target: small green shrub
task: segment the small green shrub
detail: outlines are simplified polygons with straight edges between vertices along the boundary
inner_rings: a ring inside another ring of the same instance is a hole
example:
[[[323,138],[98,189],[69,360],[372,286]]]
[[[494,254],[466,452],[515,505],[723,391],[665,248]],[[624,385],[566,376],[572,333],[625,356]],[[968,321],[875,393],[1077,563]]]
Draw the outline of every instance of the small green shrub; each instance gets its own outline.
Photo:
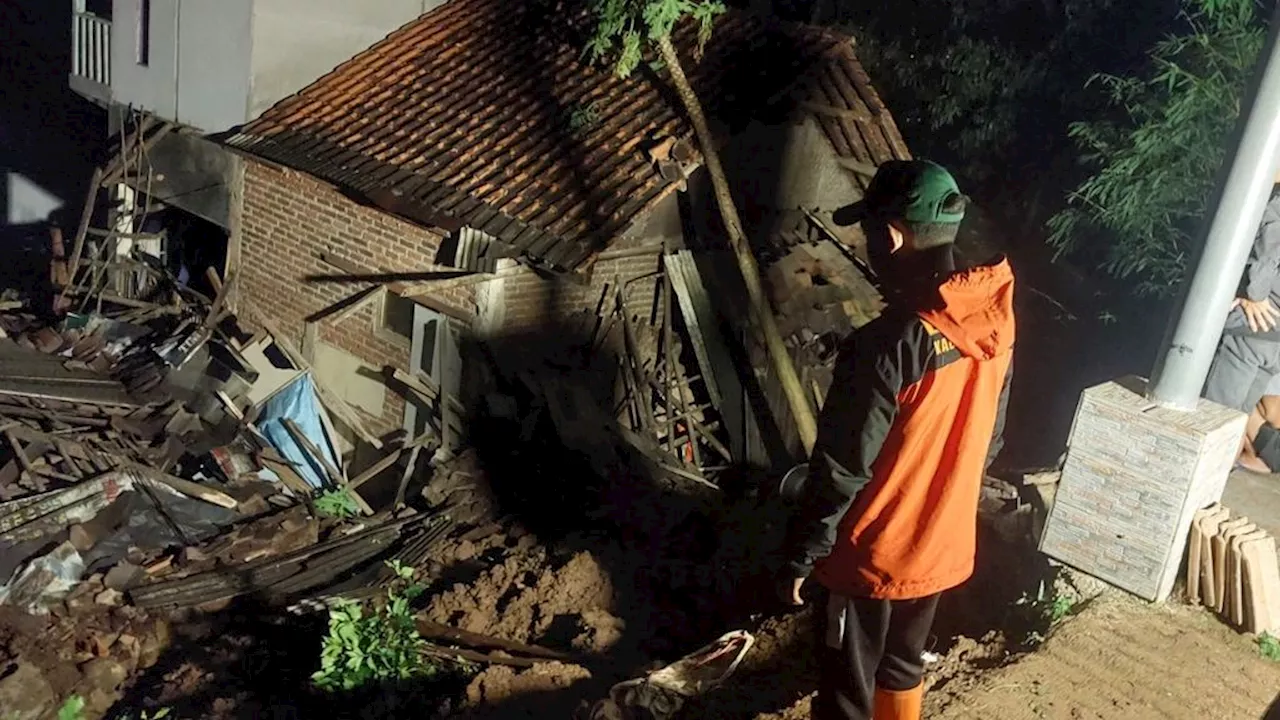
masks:
[[[83,716],[83,710],[85,706],[85,701],[81,696],[73,694],[67,697],[57,713],[57,720],[81,720]]]
[[[1043,643],[1050,630],[1075,612],[1076,608],[1076,600],[1068,595],[1057,592],[1056,589],[1042,581],[1034,596],[1029,593],[1024,594],[1015,604],[1026,631],[1022,644],[1028,648],[1035,647]]]
[[[575,132],[592,128],[600,122],[598,106],[594,102],[587,105],[578,105],[572,111],[569,118],[569,126],[571,130]]]
[[[384,602],[368,609],[355,602],[344,602],[330,609],[328,632],[322,647],[320,669],[311,677],[316,686],[328,691],[357,689],[371,682],[429,677],[435,674],[437,668],[427,661],[422,652],[425,642],[417,631],[411,608],[411,602],[423,592],[423,587],[414,582],[416,570],[392,560],[388,564],[396,575]]]
[[[1261,654],[1266,658],[1276,662],[1280,662],[1280,639],[1266,633],[1264,633],[1257,638],[1257,643]]]
[[[314,505],[316,512],[322,516],[341,519],[356,517],[360,514],[359,505],[350,491],[344,488],[338,488],[323,491],[315,498]]]

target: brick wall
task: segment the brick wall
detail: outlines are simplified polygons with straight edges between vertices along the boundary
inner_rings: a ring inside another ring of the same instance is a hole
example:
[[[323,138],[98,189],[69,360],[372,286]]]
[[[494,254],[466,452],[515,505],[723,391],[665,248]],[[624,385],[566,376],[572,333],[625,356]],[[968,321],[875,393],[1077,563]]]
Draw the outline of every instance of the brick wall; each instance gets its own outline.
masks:
[[[300,347],[306,318],[361,290],[364,285],[308,282],[307,276],[344,274],[342,270],[318,258],[319,253],[329,254],[370,273],[412,271],[431,266],[443,235],[402,221],[376,209],[364,207],[304,174],[246,159],[243,206],[240,218],[240,270],[238,307],[244,316],[250,308],[267,316]],[[381,302],[367,302],[359,311],[340,320],[320,320],[317,339],[351,353],[374,367],[391,365],[407,369],[410,345],[375,332]],[[448,308],[467,325],[474,314],[474,287],[458,287],[431,296],[429,305]],[[373,432],[384,432],[402,426],[403,400],[389,391],[381,418],[368,418]]]
[[[506,279],[504,290],[505,307],[503,333],[534,333],[555,328],[580,310],[595,310],[607,286],[620,278],[623,282],[656,272],[660,267],[660,253],[655,251],[643,256],[601,260],[594,265],[590,273],[578,282],[568,279],[545,279],[531,272]],[[628,312],[647,318],[654,306],[654,297],[657,281],[657,277],[635,281],[628,286],[626,301]],[[612,303],[612,291],[608,300]]]
[[[623,282],[653,273],[660,269],[661,252],[657,248],[665,241],[678,248],[683,241],[678,198],[672,195],[642,216],[624,237],[612,243],[586,273],[577,277],[577,281],[568,278],[550,280],[528,273],[507,280],[504,289],[505,300],[503,331],[508,332],[536,332],[545,329],[583,309],[595,311],[606,286],[620,277]],[[627,309],[634,315],[645,317],[654,309],[654,295],[658,287],[658,277],[630,282],[627,293]],[[631,253],[645,247],[655,248],[651,251],[638,256]],[[621,253],[628,256],[610,258]]]

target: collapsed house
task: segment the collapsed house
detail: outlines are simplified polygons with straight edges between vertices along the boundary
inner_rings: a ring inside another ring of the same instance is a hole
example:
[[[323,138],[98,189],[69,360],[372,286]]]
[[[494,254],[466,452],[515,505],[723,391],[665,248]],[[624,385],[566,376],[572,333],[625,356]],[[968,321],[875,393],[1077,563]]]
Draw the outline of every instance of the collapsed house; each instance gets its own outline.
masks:
[[[746,288],[726,244],[692,129],[657,67],[623,78],[581,60],[581,38],[590,18],[541,15],[531,4],[454,0],[409,23],[244,126],[209,140],[173,123],[138,114],[121,137],[120,152],[97,173],[81,224],[72,237],[52,236],[51,299],[5,305],[0,362],[13,370],[0,385],[0,541],[6,549],[0,584],[6,601],[38,612],[90,590],[144,609],[207,608],[244,596],[302,611],[369,594],[392,577],[381,559],[421,564],[445,538],[480,540],[511,512],[488,494],[473,446],[483,441],[538,446],[546,426],[599,477],[613,478],[629,467],[687,489],[715,493],[744,470],[753,479],[791,467],[803,453],[779,381],[748,318]],[[833,227],[831,211],[859,198],[876,164],[910,155],[844,34],[814,27],[778,25],[731,11],[701,51],[692,26],[674,36],[693,85],[708,109],[779,326],[815,408],[822,405],[838,340],[879,313],[880,299],[867,274],[859,231]],[[228,172],[225,253],[179,253],[164,215],[184,201],[151,193],[154,184],[191,185],[180,164],[154,165],[174,140]],[[506,423],[498,438],[473,428],[495,417]],[[113,207],[94,207],[98,188],[116,188]]]
[[[465,373],[481,366],[465,349],[483,343],[489,359],[509,373],[532,369],[549,356],[562,371],[583,366],[603,348],[617,365],[589,400],[624,428],[665,449],[669,464],[703,478],[729,465],[786,466],[789,414],[762,350],[751,345],[741,281],[718,233],[718,220],[690,127],[659,73],[639,72],[626,80],[582,62],[580,39],[589,19],[542,16],[532,6],[474,0],[456,0],[410,23],[224,139],[244,157],[244,188],[229,272],[240,277],[236,305],[270,317],[375,429],[412,428],[422,413],[441,412],[443,429],[455,423],[452,400],[435,412],[385,390],[385,366],[428,380],[464,407],[478,398]],[[831,231],[830,210],[858,198],[868,167],[909,153],[854,54],[852,38],[813,27],[780,27],[736,12],[723,18],[700,57],[693,27],[676,32],[694,86],[717,124],[732,184],[767,276],[782,326],[817,403],[825,391],[821,367],[831,354],[831,340],[875,315],[878,299],[852,256],[859,237]]]

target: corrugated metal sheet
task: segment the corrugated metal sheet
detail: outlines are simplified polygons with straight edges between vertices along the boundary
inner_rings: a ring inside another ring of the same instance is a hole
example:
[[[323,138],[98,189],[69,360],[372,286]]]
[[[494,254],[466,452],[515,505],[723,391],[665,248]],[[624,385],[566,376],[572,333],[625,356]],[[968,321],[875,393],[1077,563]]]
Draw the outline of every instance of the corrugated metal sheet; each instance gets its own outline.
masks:
[[[644,150],[661,137],[687,138],[693,134],[675,98],[643,67],[627,80],[581,61],[588,18],[554,3],[507,0],[453,0],[393,33],[295,95],[280,102],[226,141],[230,146],[309,173],[372,199],[393,194],[396,202],[383,208],[418,222],[480,229],[508,245],[514,255],[558,269],[573,269],[620,234],[638,217],[677,188],[661,177]],[[872,163],[908,155],[904,143],[854,55],[849,38],[818,27],[773,25],[736,12],[718,19],[711,43],[696,61],[693,27],[684,27],[675,34],[691,80],[710,113],[734,126],[780,99],[815,115],[841,156]]]

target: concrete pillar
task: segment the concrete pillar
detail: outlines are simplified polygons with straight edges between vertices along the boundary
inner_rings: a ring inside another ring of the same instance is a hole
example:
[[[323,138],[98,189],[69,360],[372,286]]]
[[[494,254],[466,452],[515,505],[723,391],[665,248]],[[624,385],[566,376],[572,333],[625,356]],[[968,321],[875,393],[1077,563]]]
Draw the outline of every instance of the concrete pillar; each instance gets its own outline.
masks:
[[[1156,404],[1181,410],[1195,409],[1228,313],[1242,275],[1275,177],[1280,149],[1280,45],[1276,44],[1280,27],[1280,13],[1278,9],[1260,59],[1257,88],[1238,143],[1230,157],[1231,164],[1194,273],[1169,344],[1158,360],[1150,386],[1150,397]]]

